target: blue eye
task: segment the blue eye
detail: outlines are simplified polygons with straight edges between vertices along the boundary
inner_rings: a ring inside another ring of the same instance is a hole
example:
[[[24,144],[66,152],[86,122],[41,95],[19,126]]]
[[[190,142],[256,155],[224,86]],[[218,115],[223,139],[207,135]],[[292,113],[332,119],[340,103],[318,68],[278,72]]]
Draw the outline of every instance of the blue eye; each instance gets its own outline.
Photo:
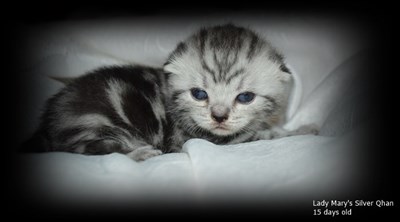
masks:
[[[206,91],[203,90],[198,88],[193,88],[192,90],[191,88],[191,93],[193,97],[197,100],[204,100],[208,99],[208,95],[207,95]]]
[[[254,93],[250,92],[246,92],[239,94],[236,98],[236,100],[240,103],[246,104],[251,102],[254,99],[255,95]]]

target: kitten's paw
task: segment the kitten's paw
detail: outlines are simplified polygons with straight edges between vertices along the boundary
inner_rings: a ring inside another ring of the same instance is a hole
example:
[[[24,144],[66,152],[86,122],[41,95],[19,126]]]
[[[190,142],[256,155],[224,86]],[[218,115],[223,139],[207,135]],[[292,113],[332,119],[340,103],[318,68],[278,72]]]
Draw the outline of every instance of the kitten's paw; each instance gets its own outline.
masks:
[[[254,140],[267,140],[280,138],[284,137],[289,136],[289,132],[279,127],[274,127],[271,129],[260,131],[258,131],[254,137]]]
[[[261,131],[257,131],[254,137],[253,136],[254,140],[268,140],[280,138],[285,137],[290,135],[290,133],[284,129],[280,127],[273,127],[270,129]]]
[[[288,131],[280,127],[272,127],[271,129],[262,131],[258,131],[254,137],[254,140],[265,140],[276,139],[290,136],[301,135],[310,135],[308,134],[317,135],[319,134],[318,126],[314,124],[309,124],[311,125],[305,125],[300,127],[296,130],[290,131]]]
[[[304,125],[300,127],[296,130],[294,131],[294,135],[307,135],[311,134],[314,135],[318,135],[319,133],[319,127],[317,125],[313,124],[308,124],[310,125]]]
[[[268,140],[272,138],[272,134],[270,130],[265,130],[261,131],[257,131],[255,135],[252,137],[252,141],[263,140]]]
[[[162,154],[162,151],[157,149],[154,149],[154,147],[150,145],[146,145],[148,146],[143,146],[138,148],[131,152],[126,154],[127,156],[136,161],[143,161],[152,157],[157,156]]]

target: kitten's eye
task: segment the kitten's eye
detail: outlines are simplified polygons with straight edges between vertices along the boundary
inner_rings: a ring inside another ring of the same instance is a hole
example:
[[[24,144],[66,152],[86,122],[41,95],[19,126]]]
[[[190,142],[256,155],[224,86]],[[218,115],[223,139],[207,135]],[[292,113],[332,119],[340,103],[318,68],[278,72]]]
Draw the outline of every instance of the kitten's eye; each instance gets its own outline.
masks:
[[[203,90],[198,88],[193,88],[192,90],[191,88],[191,93],[193,97],[197,100],[206,100],[208,97],[207,93],[205,93],[207,92]]]
[[[246,92],[239,94],[236,98],[236,99],[239,103],[246,104],[250,103],[254,98],[255,96],[255,94],[251,92]]]

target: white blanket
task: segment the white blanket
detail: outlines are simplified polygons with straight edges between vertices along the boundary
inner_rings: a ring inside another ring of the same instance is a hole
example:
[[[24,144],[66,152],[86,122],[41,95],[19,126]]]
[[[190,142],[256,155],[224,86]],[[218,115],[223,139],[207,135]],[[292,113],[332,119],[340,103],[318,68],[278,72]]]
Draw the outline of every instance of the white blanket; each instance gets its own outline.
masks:
[[[76,76],[97,67],[105,65],[133,63],[160,66],[177,43],[201,26],[230,22],[240,25],[249,26],[268,39],[285,55],[296,81],[288,113],[287,129],[295,129],[301,125],[314,124],[320,127],[320,136],[305,135],[225,146],[219,146],[200,139],[193,139],[186,142],[181,153],[168,154],[155,157],[143,162],[135,162],[124,155],[115,153],[102,156],[88,156],[61,152],[21,155],[21,169],[27,180],[23,180],[28,193],[42,202],[51,201],[78,203],[91,203],[99,201],[146,200],[211,200],[236,201],[245,199],[254,200],[268,200],[299,199],[314,196],[349,192],[357,181],[352,177],[359,164],[353,157],[363,132],[363,124],[360,99],[365,91],[352,80],[356,77],[357,58],[356,54],[362,46],[357,43],[358,30],[350,24],[326,20],[316,20],[309,18],[286,18],[258,16],[250,17],[242,16],[217,15],[204,17],[199,16],[185,21],[173,17],[153,18],[143,17],[111,20],[66,22],[26,28],[26,43],[29,47],[25,64],[21,69],[25,82],[24,101],[31,101],[22,105],[27,115],[21,116],[21,121],[27,123],[20,135],[25,139],[37,126],[40,109],[46,99],[63,86],[46,76]]]

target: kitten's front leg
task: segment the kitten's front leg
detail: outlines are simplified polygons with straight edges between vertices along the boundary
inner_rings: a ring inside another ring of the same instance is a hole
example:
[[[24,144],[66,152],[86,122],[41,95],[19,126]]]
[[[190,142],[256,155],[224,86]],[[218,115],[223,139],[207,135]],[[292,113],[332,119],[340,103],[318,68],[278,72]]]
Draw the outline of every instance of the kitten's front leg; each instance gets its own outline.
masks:
[[[152,157],[157,156],[162,154],[162,151],[154,148],[152,145],[147,145],[145,146],[139,147],[132,151],[126,154],[127,156],[136,161],[143,161]]]
[[[85,153],[90,154],[106,154],[114,152],[124,153],[125,154],[132,159],[136,161],[143,161],[152,157],[157,156],[162,154],[162,151],[154,148],[152,145],[148,145],[143,142],[139,142],[135,143],[125,144],[115,140],[109,139],[104,139],[100,140],[97,140],[87,144],[85,149]],[[130,147],[128,149],[125,147]]]
[[[290,135],[307,135],[309,134],[314,135],[318,135],[319,133],[319,127],[317,125],[313,124],[308,124],[310,125],[304,125],[293,131],[291,131],[292,134]]]
[[[317,126],[313,124],[309,124],[311,125],[306,125],[302,126],[295,130],[289,131],[280,127],[271,127],[273,128],[267,130],[259,131],[256,133],[255,138],[257,140],[264,140],[275,139],[289,136],[302,135],[306,135],[310,134],[314,135],[318,135],[319,131]]]

